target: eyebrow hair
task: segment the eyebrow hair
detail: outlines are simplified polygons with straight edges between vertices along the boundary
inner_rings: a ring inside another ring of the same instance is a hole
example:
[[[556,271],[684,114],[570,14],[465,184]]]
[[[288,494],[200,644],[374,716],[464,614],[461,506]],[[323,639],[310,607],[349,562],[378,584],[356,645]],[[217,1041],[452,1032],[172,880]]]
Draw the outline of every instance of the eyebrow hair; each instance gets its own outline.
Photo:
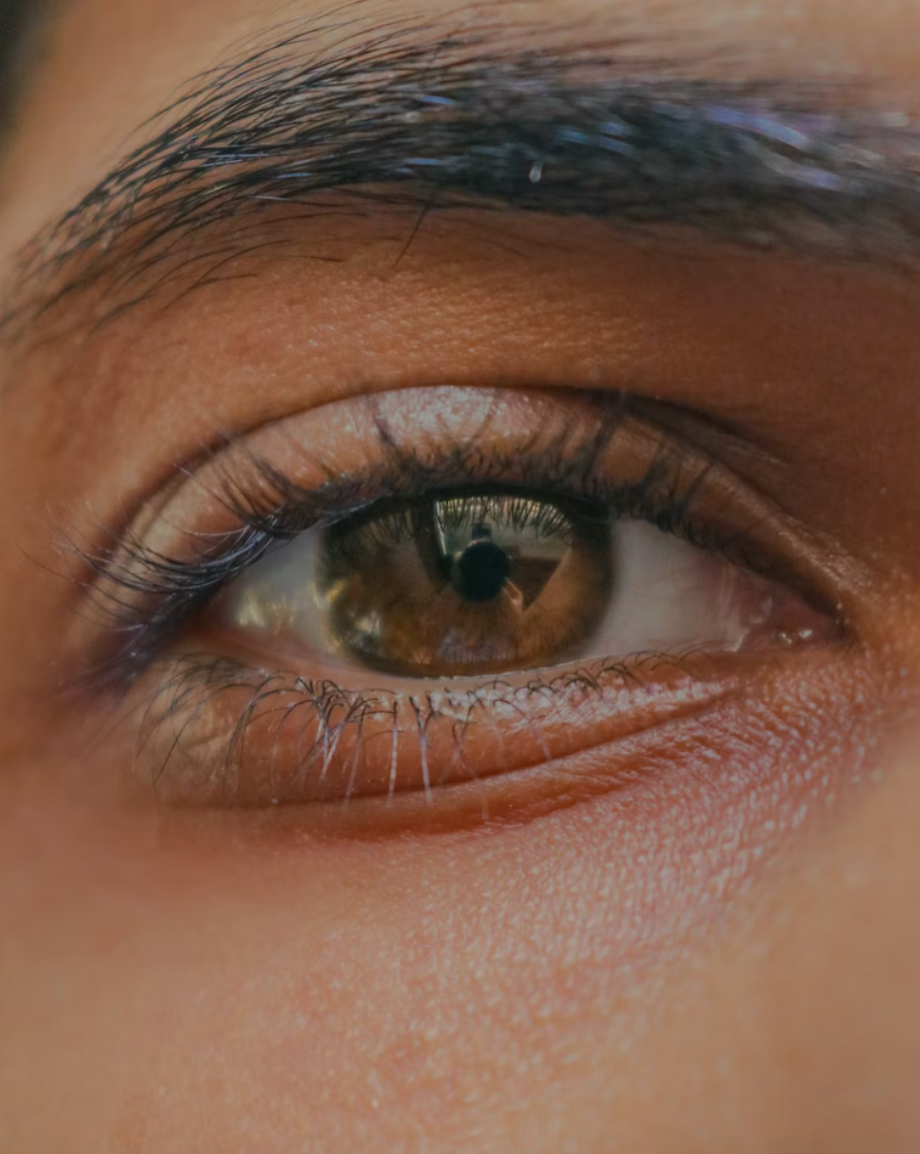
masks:
[[[773,79],[707,79],[693,74],[693,62],[648,56],[628,37],[592,51],[548,47],[501,29],[453,32],[395,24],[371,32],[363,21],[285,28],[264,46],[251,46],[239,59],[205,72],[141,130],[152,137],[135,148],[75,206],[23,248],[0,321],[0,333],[27,325],[114,270],[117,295],[133,290],[132,304],[147,295],[195,261],[189,250],[195,236],[232,224],[220,245],[208,244],[200,259],[218,268],[249,244],[238,234],[241,213],[314,201],[320,194],[341,193],[359,207],[414,204],[421,215],[460,206],[591,217],[626,226],[683,225],[720,240],[858,256],[882,249],[895,256],[920,240],[920,183],[916,165],[920,140],[908,116],[859,106],[859,86]],[[339,38],[319,52],[318,41],[335,33]]]

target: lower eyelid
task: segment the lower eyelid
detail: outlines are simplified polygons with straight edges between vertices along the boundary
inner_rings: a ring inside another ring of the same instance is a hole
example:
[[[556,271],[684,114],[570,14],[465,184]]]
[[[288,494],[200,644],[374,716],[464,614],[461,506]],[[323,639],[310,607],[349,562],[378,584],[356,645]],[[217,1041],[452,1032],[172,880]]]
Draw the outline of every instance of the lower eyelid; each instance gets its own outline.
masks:
[[[159,690],[137,686],[125,708],[142,717],[140,747],[119,723],[135,772],[124,781],[137,801],[154,796],[171,810],[208,809],[255,811],[240,831],[370,839],[414,833],[486,832],[524,823],[607,795],[629,823],[634,807],[700,806],[711,814],[731,797],[766,808],[765,816],[783,826],[787,805],[831,786],[828,774],[857,774],[879,723],[878,710],[886,691],[867,696],[864,686],[884,680],[872,654],[847,642],[769,660],[694,654],[681,661],[647,653],[604,672],[602,663],[560,673],[553,685],[534,677],[525,691],[542,702],[526,716],[507,706],[504,716],[488,714],[490,686],[482,687],[483,720],[465,735],[467,772],[438,756],[455,742],[454,733],[432,731],[430,717],[438,703],[416,696],[398,720],[399,762],[392,778],[392,720],[384,717],[374,773],[353,760],[355,723],[335,746],[333,733],[325,780],[322,757],[312,763],[312,782],[297,758],[315,737],[316,697],[326,694],[324,709],[339,707],[339,718],[368,694],[348,694],[332,685],[314,686],[312,698],[292,674],[269,675],[209,656],[176,658],[158,669]],[[418,736],[428,722],[431,790],[426,792]],[[248,709],[256,713],[255,729],[242,724]],[[394,697],[380,694],[385,707],[394,707]]]
[[[229,805],[247,807],[348,801],[420,793],[427,796],[444,789],[523,771],[628,738],[681,718],[696,716],[737,695],[767,668],[761,656],[745,658],[696,652],[681,657],[647,653],[617,663],[598,661],[544,674],[494,679],[471,688],[461,683],[408,690],[348,691],[329,680],[309,682],[290,673],[265,674],[235,661],[183,657],[161,671],[162,687],[142,704],[144,719],[135,773],[155,783],[160,800],[184,806]]]

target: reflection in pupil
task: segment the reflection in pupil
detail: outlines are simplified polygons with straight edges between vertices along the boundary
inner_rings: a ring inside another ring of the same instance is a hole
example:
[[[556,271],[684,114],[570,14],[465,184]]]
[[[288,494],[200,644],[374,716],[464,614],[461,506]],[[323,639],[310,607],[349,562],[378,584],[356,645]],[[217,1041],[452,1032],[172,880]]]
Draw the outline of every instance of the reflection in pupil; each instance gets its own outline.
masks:
[[[491,530],[483,524],[478,524],[474,527],[472,544],[454,557],[451,579],[454,589],[467,600],[473,602],[487,602],[497,597],[503,590],[512,570],[512,561],[506,552],[497,545],[493,544]]]
[[[416,677],[459,677],[536,667],[579,652],[605,614],[612,586],[611,527],[602,510],[567,508],[551,500],[511,493],[419,499],[403,508],[333,528],[327,538],[313,594],[326,613],[328,643],[373,669]]]

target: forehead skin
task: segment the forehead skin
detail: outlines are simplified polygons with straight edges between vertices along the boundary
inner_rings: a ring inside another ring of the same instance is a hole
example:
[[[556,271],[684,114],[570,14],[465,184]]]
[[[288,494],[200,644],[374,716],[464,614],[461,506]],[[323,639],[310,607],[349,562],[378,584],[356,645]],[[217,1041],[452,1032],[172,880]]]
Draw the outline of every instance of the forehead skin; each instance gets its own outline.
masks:
[[[489,891],[477,892],[479,907],[452,914],[430,896],[450,879],[393,874],[409,895],[382,925],[365,916],[355,884],[362,863],[353,861],[332,894],[297,873],[290,854],[252,868],[202,853],[194,867],[128,844],[99,848],[46,804],[61,854],[34,880],[28,838],[0,827],[0,1035],[0,1072],[1,1149],[140,1152],[440,1150],[677,1154],[913,1151],[920,1131],[915,1079],[920,1059],[920,1001],[916,989],[920,941],[920,734],[909,735],[878,789],[817,839],[797,842],[783,870],[734,913],[732,927],[707,951],[664,973],[637,974],[611,962],[626,910],[585,901],[572,924],[524,904],[511,921],[490,916]],[[95,181],[127,136],[183,83],[261,29],[313,10],[247,0],[73,0],[59,18],[7,156],[0,211],[0,262]],[[749,3],[547,3],[497,7],[501,21],[566,22],[577,37],[605,36],[619,20],[652,38],[686,34],[706,67],[710,49],[727,46],[756,72],[879,78],[899,109],[920,104],[920,5],[901,0]],[[366,5],[363,18],[432,14],[437,6]],[[493,842],[495,883],[512,886]],[[591,891],[575,871],[553,884]],[[478,15],[453,3],[443,8],[461,23]],[[129,873],[102,873],[104,863],[123,860]],[[495,1004],[495,974],[512,994]],[[4,935],[4,917],[25,934]]]

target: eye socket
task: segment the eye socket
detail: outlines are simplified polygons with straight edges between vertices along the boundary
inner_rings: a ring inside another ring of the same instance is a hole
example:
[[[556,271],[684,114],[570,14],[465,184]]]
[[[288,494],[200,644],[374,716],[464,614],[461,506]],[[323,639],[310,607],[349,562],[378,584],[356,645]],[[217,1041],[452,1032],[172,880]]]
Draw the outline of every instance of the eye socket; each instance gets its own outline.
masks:
[[[117,668],[127,688],[125,731],[134,730],[134,770],[165,799],[183,805],[249,806],[424,797],[427,802],[529,769],[570,795],[569,776],[555,776],[549,765],[695,717],[741,691],[780,659],[837,642],[842,628],[828,605],[832,571],[774,508],[692,443],[598,395],[441,388],[365,397],[290,418],[226,446],[140,515],[97,569],[93,593],[120,641]]]

